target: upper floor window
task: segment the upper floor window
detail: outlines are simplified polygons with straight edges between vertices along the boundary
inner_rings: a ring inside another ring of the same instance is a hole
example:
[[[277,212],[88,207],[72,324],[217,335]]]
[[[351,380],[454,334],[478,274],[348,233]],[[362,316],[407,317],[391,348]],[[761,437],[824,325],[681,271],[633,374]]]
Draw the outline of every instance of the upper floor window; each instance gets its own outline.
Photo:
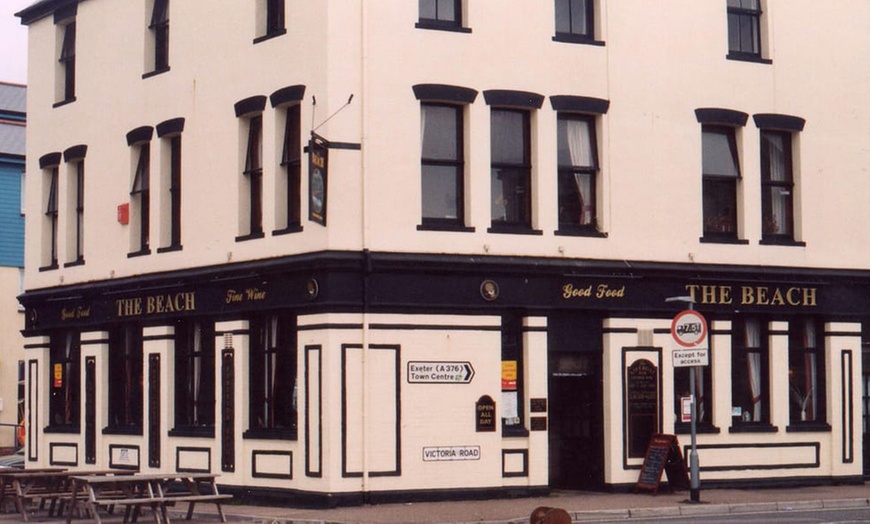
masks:
[[[258,0],[258,10],[257,17],[261,35],[254,39],[254,44],[280,35],[286,34],[285,9],[285,0]]]
[[[59,165],[62,155],[58,153],[51,153],[40,158],[40,166],[45,174],[43,183],[45,208],[43,225],[42,244],[42,258],[40,270],[56,269],[58,265],[58,218],[59,208],[58,204],[59,196]]]
[[[131,237],[131,253],[127,256],[146,254],[150,252],[149,246],[150,240],[150,212],[151,146],[150,141],[153,131],[152,127],[141,127],[128,133],[127,137],[128,145],[133,146],[134,166],[132,185],[130,193],[131,203],[131,218],[132,226],[137,232]]]
[[[757,126],[761,128],[760,138],[762,213],[762,243],[797,245],[805,245],[797,240],[796,221],[796,205],[797,187],[795,174],[796,150],[796,133],[802,130],[805,123],[804,119],[787,115],[771,114],[757,114],[753,116]]]
[[[263,111],[267,98],[263,96],[256,96],[242,100],[235,105],[236,116],[240,117],[243,161],[240,184],[239,229],[241,233],[235,240],[245,240],[263,237]]]
[[[728,28],[728,58],[754,61],[769,62],[763,58],[762,39],[762,17],[761,0],[727,0]]]
[[[604,43],[595,40],[595,32],[596,0],[555,0],[555,41],[585,43],[591,43],[599,45]]]
[[[560,113],[557,122],[558,164],[558,218],[560,231],[575,229],[595,231],[597,214],[597,184],[598,164],[595,128],[595,120],[593,116]]]
[[[301,102],[305,92],[305,85],[293,85],[279,89],[270,95],[270,103],[276,110],[277,127],[283,125],[283,133],[279,146],[281,154],[280,165],[274,184],[275,208],[275,223],[278,229],[273,231],[275,235],[301,231],[301,181],[302,159]]]
[[[49,425],[52,429],[65,428],[78,428],[80,415],[80,342],[78,333],[71,331],[57,332],[51,336],[50,347],[51,371],[49,409]]]
[[[531,191],[531,163],[530,116],[528,111],[509,109],[492,109],[491,114],[491,216],[493,229],[498,226],[512,228],[531,229],[532,198]]]
[[[182,133],[185,122],[184,118],[175,118],[162,122],[156,126],[157,134],[161,139],[161,155],[163,159],[161,163],[160,186],[162,206],[160,212],[160,242],[162,247],[158,248],[158,253],[180,250],[182,246],[181,242],[182,228],[181,218],[182,204]]]
[[[58,27],[61,37],[61,41],[59,57],[59,66],[60,70],[58,75],[56,105],[61,105],[75,100],[76,94],[76,24],[75,17],[60,24]]]
[[[419,4],[419,21],[416,26],[419,28],[440,29],[469,32],[469,30],[462,27],[463,14],[462,11],[462,0],[418,0]]]
[[[153,54],[152,74],[163,72],[169,70],[169,0],[153,0],[153,7],[149,26],[150,38],[152,46]]]
[[[423,225],[463,226],[464,212],[464,167],[463,106],[425,103],[421,105],[421,118],[422,152],[421,156],[422,218]]]
[[[68,186],[69,190],[68,223],[75,225],[67,230],[67,243],[68,261],[65,266],[79,265],[84,263],[84,237],[85,215],[85,172],[84,159],[87,149],[86,145],[72,146],[64,151],[64,160],[70,165]]]

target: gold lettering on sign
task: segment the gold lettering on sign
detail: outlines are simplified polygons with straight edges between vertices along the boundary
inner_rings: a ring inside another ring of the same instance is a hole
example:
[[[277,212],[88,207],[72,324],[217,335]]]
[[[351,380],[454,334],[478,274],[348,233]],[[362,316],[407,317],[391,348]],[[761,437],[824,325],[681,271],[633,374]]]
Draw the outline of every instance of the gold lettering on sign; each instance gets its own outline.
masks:
[[[247,288],[242,291],[231,289],[227,290],[225,297],[225,303],[230,304],[235,303],[239,303],[247,301],[261,301],[266,300],[266,291],[255,287],[251,288]]]
[[[181,292],[173,294],[164,294],[116,300],[116,312],[118,317],[125,317],[171,313],[191,311],[195,311],[196,307],[195,302],[195,292]]]
[[[590,284],[584,287],[576,287],[570,283],[562,286],[562,295],[563,299],[588,298],[594,298],[598,300],[617,299],[625,298],[626,287],[622,286],[618,288],[612,287],[608,284],[597,284],[599,285]]]
[[[733,305],[735,297],[739,297],[739,305],[746,306],[813,307],[817,307],[817,288],[792,286],[791,287],[748,285],[739,286],[738,292],[734,294],[734,288],[729,285],[715,285],[691,284],[684,287],[697,305]]]

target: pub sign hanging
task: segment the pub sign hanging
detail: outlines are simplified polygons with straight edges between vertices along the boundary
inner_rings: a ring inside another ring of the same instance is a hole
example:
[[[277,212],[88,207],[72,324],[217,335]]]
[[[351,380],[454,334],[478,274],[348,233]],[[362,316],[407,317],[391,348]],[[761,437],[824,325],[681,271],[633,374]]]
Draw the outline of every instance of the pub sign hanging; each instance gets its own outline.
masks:
[[[327,200],[328,148],[328,141],[322,137],[312,132],[308,147],[309,157],[309,220],[326,226]]]

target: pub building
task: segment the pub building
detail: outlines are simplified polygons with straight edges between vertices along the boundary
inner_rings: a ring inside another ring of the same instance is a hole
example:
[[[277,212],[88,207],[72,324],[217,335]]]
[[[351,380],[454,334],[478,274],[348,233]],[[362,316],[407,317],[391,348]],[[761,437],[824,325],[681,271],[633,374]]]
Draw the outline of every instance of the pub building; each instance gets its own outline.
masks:
[[[18,14],[30,33],[27,149],[25,339],[26,466],[218,472],[221,488],[240,497],[326,505],[543,494],[553,489],[628,490],[635,486],[652,435],[675,435],[685,454],[690,428],[681,412],[694,368],[700,477],[703,488],[862,482],[867,467],[863,348],[870,340],[870,258],[863,248],[870,211],[861,199],[870,111],[862,98],[870,89],[870,18],[866,1],[843,0],[823,14],[780,0],[651,6],[603,0],[586,2],[589,25],[567,23],[575,2],[443,2],[291,2],[215,0],[212,12],[178,1],[41,0]],[[674,366],[671,321],[687,304],[673,298],[687,297],[708,322],[709,363],[695,368]],[[744,18],[756,30],[758,50],[733,35]],[[711,27],[688,46],[684,26]],[[851,88],[821,100],[827,82]],[[847,40],[855,47],[845,54],[833,43]],[[468,60],[460,69],[443,54]],[[649,33],[652,17],[666,26]],[[493,48],[512,61],[492,60]]]

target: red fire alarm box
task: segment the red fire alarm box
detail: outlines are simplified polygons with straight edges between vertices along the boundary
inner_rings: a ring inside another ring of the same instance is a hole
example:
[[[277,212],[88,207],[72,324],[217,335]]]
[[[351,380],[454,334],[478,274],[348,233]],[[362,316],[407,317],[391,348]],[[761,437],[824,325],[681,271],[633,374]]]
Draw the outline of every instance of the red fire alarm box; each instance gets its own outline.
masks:
[[[117,219],[120,224],[125,225],[129,225],[129,203],[125,203],[117,206]]]

